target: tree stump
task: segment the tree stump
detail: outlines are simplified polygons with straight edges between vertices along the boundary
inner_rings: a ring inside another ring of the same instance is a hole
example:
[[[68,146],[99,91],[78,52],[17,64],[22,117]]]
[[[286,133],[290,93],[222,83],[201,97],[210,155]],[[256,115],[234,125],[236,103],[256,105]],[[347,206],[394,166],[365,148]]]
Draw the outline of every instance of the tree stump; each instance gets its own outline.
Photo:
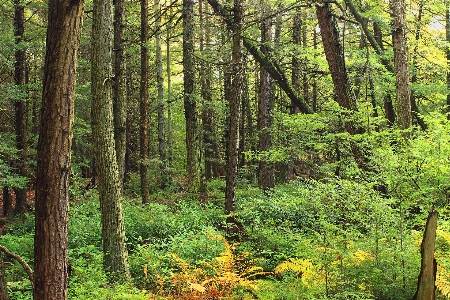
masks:
[[[437,271],[436,261],[434,257],[435,243],[436,237],[437,221],[438,213],[435,211],[431,211],[429,215],[427,221],[423,238],[421,246],[421,268],[420,273],[418,279],[418,283],[417,290],[414,296],[413,300],[435,300],[435,291],[436,269]]]

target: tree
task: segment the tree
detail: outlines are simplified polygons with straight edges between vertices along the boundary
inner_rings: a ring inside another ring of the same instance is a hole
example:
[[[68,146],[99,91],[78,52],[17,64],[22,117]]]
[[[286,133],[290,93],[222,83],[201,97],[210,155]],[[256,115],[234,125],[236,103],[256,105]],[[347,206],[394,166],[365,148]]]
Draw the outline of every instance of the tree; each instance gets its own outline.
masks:
[[[48,10],[47,49],[45,58],[40,132],[37,153],[36,199],[35,204],[34,289],[34,299],[67,299],[68,269],[68,243],[67,232],[69,189],[69,182],[71,159],[72,127],[74,114],[74,94],[77,58],[77,53],[80,42],[84,1],[65,0],[61,1],[50,0]]]
[[[258,150],[262,152],[270,150],[272,142],[271,135],[271,127],[272,119],[271,112],[273,104],[272,78],[265,68],[260,67],[259,97],[258,106],[258,120],[259,142]],[[267,44],[272,42],[272,18],[268,16],[269,14],[269,8],[267,3],[262,0],[261,6],[263,11],[261,26],[261,52],[267,56]],[[262,188],[265,193],[269,190],[274,187],[274,173],[273,164],[264,160],[260,160],[259,165],[259,177]]]
[[[391,0],[391,10],[393,18],[393,28],[392,35],[394,54],[394,63],[396,78],[396,91],[397,123],[400,129],[408,129],[412,124],[412,120],[409,77],[408,62],[408,53],[406,39],[406,16],[404,0]]]
[[[339,39],[339,35],[335,18],[332,14],[330,4],[322,1],[323,0],[318,0],[316,6],[316,13],[321,33],[324,50],[330,71],[334,86],[336,95],[336,99],[341,107],[350,110],[356,110],[356,101],[352,92],[345,63],[344,52]]]
[[[14,32],[16,45],[14,70],[14,81],[18,89],[17,98],[14,103],[15,113],[15,121],[16,143],[19,154],[17,165],[18,172],[20,176],[27,177],[27,169],[26,165],[27,159],[27,114],[26,89],[25,85],[26,81],[26,54],[22,42],[24,42],[24,5],[21,0],[15,0],[14,3],[15,12],[14,17]],[[16,196],[15,214],[22,214],[26,212],[27,204],[27,190],[24,186],[23,188],[13,188]]]
[[[126,109],[127,104],[126,93],[126,74],[124,55],[124,36],[123,38],[124,24],[123,20],[124,12],[124,0],[114,0],[114,69],[113,92],[113,103],[114,125],[115,148],[116,152],[119,174],[119,178],[123,191],[123,186],[125,170],[126,138],[126,118],[127,114]]]
[[[112,0],[99,0],[94,3],[92,37],[92,107],[91,111],[94,155],[98,177],[98,185],[102,223],[102,240],[104,256],[104,268],[108,275],[111,282],[120,281],[126,281],[130,279],[124,224],[122,209],[122,197],[115,149],[113,127],[113,107],[111,94],[112,90],[112,29],[113,9]]]
[[[148,170],[147,166],[148,162],[148,151],[149,147],[148,134],[148,100],[149,96],[148,87],[148,66],[149,68],[148,56],[148,0],[141,0],[141,16],[140,47],[141,51],[140,80],[140,107],[139,111],[140,119],[140,161],[139,165],[140,175],[141,191],[142,203],[145,204],[149,202],[149,193]]]
[[[158,130],[158,149],[160,162],[161,180],[160,186],[163,188],[167,185],[166,162],[166,150],[165,127],[164,102],[164,89],[163,66],[161,43],[161,13],[160,0],[155,0],[154,4],[155,10],[155,25],[156,29],[155,36],[156,56],[157,82],[158,97],[157,98]]]
[[[229,215],[236,211],[236,183],[238,167],[238,154],[239,132],[240,112],[242,77],[242,42],[241,38],[242,26],[242,0],[234,0],[232,32],[232,66],[230,100],[229,106],[230,110],[230,114],[228,126],[229,128],[229,140],[227,152],[226,182],[225,203],[225,213]],[[236,223],[234,218],[228,218],[227,223]]]
[[[194,0],[183,0],[183,63],[184,85],[184,105],[186,125],[186,149],[187,153],[186,158],[187,174],[189,186],[189,190],[196,193],[200,188],[199,150],[199,133],[198,122],[197,103],[195,95],[195,77],[194,54]]]

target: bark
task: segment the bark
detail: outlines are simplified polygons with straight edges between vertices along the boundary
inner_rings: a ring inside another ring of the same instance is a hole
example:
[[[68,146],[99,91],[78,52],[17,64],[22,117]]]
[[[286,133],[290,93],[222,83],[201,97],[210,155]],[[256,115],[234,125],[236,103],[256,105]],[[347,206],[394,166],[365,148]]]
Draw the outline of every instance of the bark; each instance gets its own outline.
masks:
[[[14,3],[15,10],[14,21],[14,28],[15,42],[17,46],[17,50],[15,52],[14,77],[14,81],[20,91],[18,98],[14,101],[15,115],[16,146],[19,153],[19,158],[16,165],[19,176],[27,177],[27,160],[28,152],[26,140],[27,140],[27,115],[26,88],[26,53],[21,44],[24,40],[24,7],[21,0],[15,0]],[[25,188],[15,188],[16,202],[14,213],[17,214],[22,214],[26,212],[27,206],[27,189]]]
[[[92,37],[92,108],[91,113],[94,156],[98,178],[98,185],[102,224],[102,242],[104,255],[103,263],[110,282],[121,282],[130,280],[130,275],[128,263],[128,253],[126,247],[122,203],[121,187],[115,150],[113,126],[112,81],[112,32],[113,6],[111,0],[98,0],[94,3]]]
[[[141,23],[140,40],[141,44],[140,49],[141,53],[140,74],[140,145],[140,179],[142,203],[145,204],[149,202],[149,193],[148,170],[147,166],[148,162],[149,141],[148,138],[148,100],[149,96],[148,91],[148,70],[149,66],[148,49],[147,45],[148,41],[148,0],[141,0]]]
[[[2,191],[3,201],[3,216],[5,217],[9,216],[11,211],[12,211],[12,204],[11,193],[9,187],[4,187]]]
[[[34,299],[67,299],[68,269],[68,242],[67,233],[70,165],[71,161],[72,128],[74,115],[74,97],[77,57],[77,53],[80,42],[84,1],[65,0],[61,1],[50,0],[48,8],[48,22],[44,70],[43,91],[40,124],[41,124],[37,150],[36,198],[35,203],[35,221],[34,266],[35,271],[34,290]]]
[[[161,180],[160,185],[161,189],[166,187],[168,179],[167,177],[166,166],[166,149],[165,126],[164,103],[164,87],[163,68],[163,64],[161,44],[161,9],[159,0],[155,0],[155,25],[156,29],[155,36],[156,58],[157,79],[158,101],[157,105],[158,125],[158,150],[160,162]]]
[[[396,97],[397,119],[397,124],[400,129],[408,129],[412,124],[411,102],[410,97],[410,83],[408,65],[408,52],[406,40],[406,19],[405,4],[404,0],[391,0],[391,7],[394,25],[392,35],[394,54],[394,63],[396,79]]]
[[[214,136],[213,118],[211,84],[211,63],[204,61],[202,61],[200,66],[201,94],[203,101],[203,110],[202,114],[203,134],[204,160],[204,169],[205,179],[208,180],[212,179],[214,175],[217,176],[217,170],[214,170],[216,162],[215,161],[214,151],[215,147],[214,146],[215,141]],[[205,26],[204,17],[205,14],[202,0],[199,0],[200,27],[202,29],[200,37],[200,51],[202,52],[206,50],[206,45],[208,45],[210,41],[210,31],[208,26]]]
[[[356,101],[351,90],[345,63],[343,47],[342,46],[339,39],[339,34],[336,21],[332,14],[330,4],[328,3],[322,3],[322,0],[317,0],[316,13],[318,20],[323,45],[326,57],[331,74],[335,90],[337,101],[341,107],[350,110],[356,110]]]
[[[9,300],[9,297],[8,292],[6,279],[5,268],[3,260],[3,255],[4,254],[0,253],[0,300]]]
[[[113,93],[114,134],[116,154],[119,172],[119,181],[120,179],[123,194],[123,189],[125,169],[126,139],[126,121],[127,113],[126,108],[127,104],[126,93],[126,74],[124,54],[124,38],[123,34],[124,28],[124,23],[123,19],[124,13],[124,0],[114,0],[114,70]]]
[[[273,106],[272,101],[272,80],[270,74],[262,67],[260,67],[259,101],[258,102],[258,120],[259,142],[258,150],[261,152],[265,152],[270,150],[272,142],[271,135],[271,128],[272,122],[271,111]],[[261,52],[267,56],[267,47],[266,45],[272,41],[272,19],[266,16],[268,13],[268,8],[266,3],[262,0],[261,6],[263,11],[263,16],[261,24]],[[259,160],[259,172],[260,184],[265,194],[274,187],[274,171],[273,164],[269,161]]]
[[[309,114],[313,112],[309,105],[302,99],[289,82],[287,77],[279,65],[274,59],[266,57],[258,48],[257,44],[256,44],[247,37],[242,37],[243,42],[243,46],[246,48],[259,64],[261,64],[269,73],[278,85],[295,104],[299,108],[301,112]],[[226,24],[228,29],[232,31],[233,25],[232,26],[233,20],[225,13],[223,8],[217,0],[207,0],[208,2],[213,8],[216,14],[220,16]]]
[[[238,167],[238,154],[239,132],[240,112],[242,77],[242,43],[241,39],[242,25],[242,0],[234,0],[232,36],[232,74],[231,91],[229,107],[230,107],[229,128],[229,141],[227,157],[226,189],[225,198],[225,213],[228,215],[236,211],[236,183]]]
[[[187,163],[187,173],[189,184],[189,189],[191,192],[195,192],[199,191],[200,187],[199,152],[199,135],[198,120],[197,105],[194,93],[195,89],[195,77],[194,54],[194,0],[183,0],[183,61],[184,83],[184,105],[186,124],[186,149],[187,153],[186,157]]]
[[[299,12],[297,11],[294,16],[293,22],[293,26],[292,33],[293,31],[292,40],[293,44],[297,47],[292,58],[292,85],[294,89],[298,92],[300,91],[301,79],[301,68],[299,59],[297,57],[299,54],[299,50],[301,43],[301,36],[302,22],[301,17]],[[291,99],[290,112],[291,114],[295,114],[300,112],[299,108],[295,104]]]
[[[172,133],[172,125],[171,94],[171,62],[170,39],[170,34],[171,24],[170,19],[167,23],[166,34],[166,62],[167,84],[167,142],[167,151],[169,171],[173,165],[173,154],[172,146],[173,142]],[[172,7],[170,7],[170,11],[169,15],[172,16]],[[171,177],[171,174],[168,175]]]
[[[436,234],[438,213],[434,211],[429,214],[427,221],[423,238],[421,246],[421,268],[420,273],[418,279],[418,283],[417,290],[414,296],[413,300],[435,300],[435,284],[437,267],[436,262],[434,255],[435,247]]]

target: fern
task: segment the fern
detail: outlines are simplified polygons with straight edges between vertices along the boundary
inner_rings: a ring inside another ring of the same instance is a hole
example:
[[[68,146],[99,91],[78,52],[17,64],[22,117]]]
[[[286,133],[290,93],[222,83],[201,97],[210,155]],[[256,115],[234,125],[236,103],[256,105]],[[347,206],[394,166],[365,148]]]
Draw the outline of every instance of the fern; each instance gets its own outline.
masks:
[[[242,288],[254,295],[255,291],[258,290],[259,281],[252,279],[255,275],[263,274],[262,268],[254,265],[256,260],[250,258],[250,253],[234,254],[235,245],[230,245],[226,239],[220,235],[209,235],[210,238],[223,242],[225,250],[211,262],[202,262],[200,267],[195,266],[184,260],[175,254],[169,254],[179,270],[180,271],[167,278],[159,278],[158,286],[159,286],[158,296],[180,299],[217,299],[221,297],[229,297],[238,288]],[[144,266],[144,276],[146,276],[147,270]]]

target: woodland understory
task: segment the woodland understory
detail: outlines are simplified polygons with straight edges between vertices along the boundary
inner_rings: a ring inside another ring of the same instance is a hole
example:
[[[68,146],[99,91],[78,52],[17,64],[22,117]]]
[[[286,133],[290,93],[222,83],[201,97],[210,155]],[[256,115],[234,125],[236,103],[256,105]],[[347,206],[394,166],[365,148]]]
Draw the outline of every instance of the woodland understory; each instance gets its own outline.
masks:
[[[2,0],[0,8],[0,299],[143,299],[364,299],[395,300],[450,299],[450,1],[394,0],[335,1],[249,0],[154,0],[48,0]],[[426,231],[437,213],[437,229],[432,234],[431,271],[424,266]],[[427,280],[436,295],[421,296],[421,280]]]

